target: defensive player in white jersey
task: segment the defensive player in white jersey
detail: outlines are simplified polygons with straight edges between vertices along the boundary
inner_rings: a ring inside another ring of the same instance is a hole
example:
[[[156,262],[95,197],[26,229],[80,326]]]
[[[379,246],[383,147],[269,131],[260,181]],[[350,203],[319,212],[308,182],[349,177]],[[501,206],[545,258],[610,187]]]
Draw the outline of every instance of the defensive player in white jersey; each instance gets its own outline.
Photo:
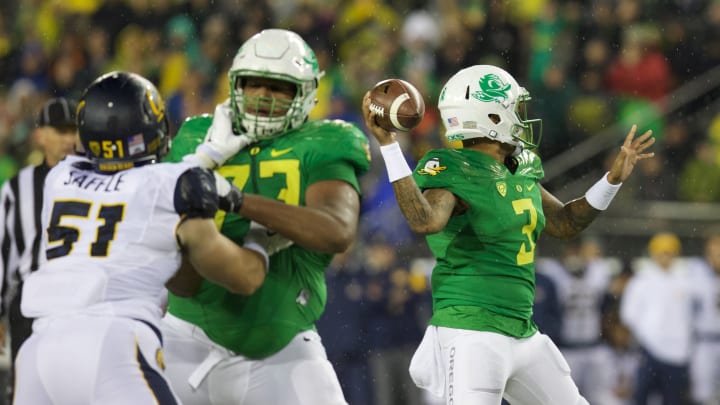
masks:
[[[24,315],[36,319],[31,337],[23,344],[17,359],[16,404],[72,404],[179,404],[163,374],[162,341],[158,328],[167,287],[177,294],[191,294],[197,274],[176,274],[183,258],[187,259],[200,275],[236,293],[250,293],[260,286],[267,270],[267,252],[257,244],[236,245],[218,232],[213,219],[219,205],[231,208],[241,202],[242,194],[223,179],[215,179],[211,171],[193,165],[193,159],[180,163],[157,163],[168,150],[169,137],[164,105],[155,87],[141,76],[124,72],[112,72],[97,79],[86,90],[78,106],[78,130],[87,157],[72,156],[59,163],[47,176],[42,218],[46,259],[38,271],[27,279],[21,306]],[[216,183],[224,187],[219,201]]]

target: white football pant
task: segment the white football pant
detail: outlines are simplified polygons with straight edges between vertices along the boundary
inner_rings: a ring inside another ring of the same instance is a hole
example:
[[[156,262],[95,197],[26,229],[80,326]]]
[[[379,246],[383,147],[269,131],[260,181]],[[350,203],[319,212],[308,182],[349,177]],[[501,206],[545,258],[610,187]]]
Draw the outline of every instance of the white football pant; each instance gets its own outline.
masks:
[[[496,333],[429,326],[424,339],[435,339],[437,343],[425,342],[425,348],[433,347],[440,351],[439,355],[419,350],[417,354],[427,359],[412,359],[415,364],[429,364],[431,356],[435,356],[439,369],[431,376],[419,376],[430,380],[444,381],[444,387],[435,387],[435,392],[444,392],[446,405],[500,405],[503,397],[513,405],[588,405],[587,401],[580,395],[577,387],[571,378],[569,366],[553,342],[545,335],[537,333],[528,338],[521,339],[509,337]]]
[[[14,405],[88,405],[92,404],[115,405],[174,405],[179,403],[163,375],[161,343],[157,334],[148,324],[128,318],[104,318],[96,316],[75,316],[65,318],[39,319],[34,322],[32,335],[26,340],[19,351],[16,363],[16,382]]]
[[[235,354],[211,341],[201,329],[170,314],[165,314],[161,327],[165,342],[166,374],[174,389],[185,405],[217,405],[232,404],[255,405],[347,405],[337,377],[327,357],[319,335],[313,331],[300,332],[289,344],[277,353],[261,360],[253,360]]]

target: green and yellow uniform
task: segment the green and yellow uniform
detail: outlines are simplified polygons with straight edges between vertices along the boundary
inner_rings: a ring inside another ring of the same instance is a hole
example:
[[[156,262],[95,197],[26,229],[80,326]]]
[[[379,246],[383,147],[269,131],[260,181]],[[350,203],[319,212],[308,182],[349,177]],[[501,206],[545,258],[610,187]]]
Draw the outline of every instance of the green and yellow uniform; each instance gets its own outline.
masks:
[[[257,359],[276,353],[301,331],[314,329],[314,323],[323,312],[326,302],[326,288],[324,273],[333,255],[314,252],[297,245],[293,245],[270,257],[269,271],[261,288],[251,296],[233,294],[221,287],[205,280],[198,294],[190,299],[170,295],[168,310],[170,314],[198,326],[216,343],[238,354]],[[309,122],[276,138],[257,142],[242,150],[217,170],[245,192],[261,195],[292,205],[305,206],[305,192],[312,183],[329,180],[343,180],[359,190],[358,177],[369,169],[369,156],[367,138],[356,126],[342,121],[317,120]],[[186,120],[173,142],[169,160],[180,161],[184,155],[191,154],[202,141],[212,121],[212,116],[204,115]],[[237,243],[242,244],[250,221],[234,213],[217,212],[216,221],[222,233]]]
[[[470,149],[445,149],[429,151],[419,162],[413,176],[421,189],[440,188],[450,191],[470,206],[462,215],[453,216],[441,232],[427,236],[427,242],[437,260],[432,276],[433,310],[432,325],[471,330],[495,332],[514,337],[529,337],[538,330],[531,318],[534,296],[534,270],[535,244],[545,224],[538,182],[544,175],[539,156],[527,151],[517,156],[519,166],[513,175],[507,167],[490,156]]]

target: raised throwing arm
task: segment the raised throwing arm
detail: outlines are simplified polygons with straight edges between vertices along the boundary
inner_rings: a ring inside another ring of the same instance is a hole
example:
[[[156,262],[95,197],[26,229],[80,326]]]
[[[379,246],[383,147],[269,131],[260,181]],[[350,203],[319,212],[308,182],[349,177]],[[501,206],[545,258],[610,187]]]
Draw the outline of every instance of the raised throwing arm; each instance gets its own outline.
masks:
[[[442,189],[429,189],[421,192],[412,176],[412,172],[407,163],[398,144],[395,140],[395,134],[380,127],[374,119],[375,113],[368,108],[370,103],[369,92],[363,99],[363,109],[365,124],[379,143],[392,185],[397,202],[411,229],[415,232],[421,234],[429,234],[438,232],[444,228],[459,203],[459,199],[450,191]]]

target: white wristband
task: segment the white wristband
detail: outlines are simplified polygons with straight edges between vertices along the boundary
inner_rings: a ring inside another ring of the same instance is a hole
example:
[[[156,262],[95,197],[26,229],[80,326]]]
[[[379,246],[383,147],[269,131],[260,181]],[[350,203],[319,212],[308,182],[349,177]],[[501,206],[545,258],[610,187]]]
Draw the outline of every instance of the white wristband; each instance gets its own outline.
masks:
[[[253,242],[244,242],[243,247],[247,249],[252,250],[262,255],[265,261],[265,265],[266,272],[269,271],[269,256],[266,251],[260,244]]]
[[[620,188],[622,183],[615,185],[611,184],[607,181],[608,171],[603,177],[587,190],[585,196],[587,203],[594,208],[602,211],[606,210]]]
[[[412,175],[412,171],[409,166],[403,154],[399,144],[396,141],[388,145],[380,146],[380,150],[383,157],[388,174],[388,178],[391,183],[401,179]]]

